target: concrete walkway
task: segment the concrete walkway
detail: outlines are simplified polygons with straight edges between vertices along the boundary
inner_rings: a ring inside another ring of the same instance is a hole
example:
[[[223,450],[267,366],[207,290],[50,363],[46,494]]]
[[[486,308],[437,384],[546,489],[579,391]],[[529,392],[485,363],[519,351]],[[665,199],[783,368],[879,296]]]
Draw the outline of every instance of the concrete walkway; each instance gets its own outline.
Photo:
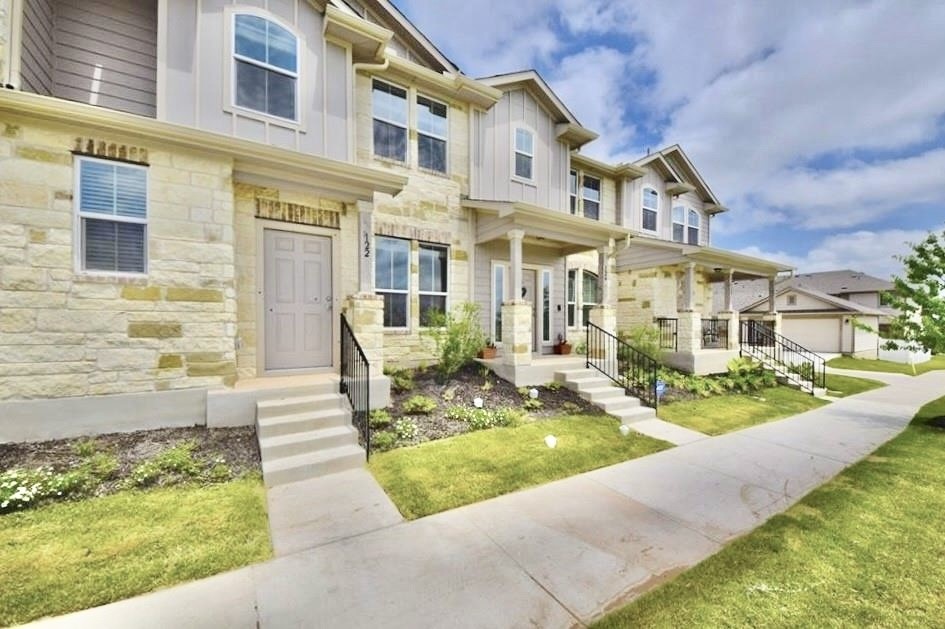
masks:
[[[713,438],[697,440],[664,452],[418,520],[385,527],[243,569],[106,606],[36,623],[36,627],[445,627],[565,627],[584,624],[716,552],[728,540],[749,531],[903,430],[921,405],[945,394],[945,372],[932,372],[916,378],[889,377],[892,384],[797,416]]]

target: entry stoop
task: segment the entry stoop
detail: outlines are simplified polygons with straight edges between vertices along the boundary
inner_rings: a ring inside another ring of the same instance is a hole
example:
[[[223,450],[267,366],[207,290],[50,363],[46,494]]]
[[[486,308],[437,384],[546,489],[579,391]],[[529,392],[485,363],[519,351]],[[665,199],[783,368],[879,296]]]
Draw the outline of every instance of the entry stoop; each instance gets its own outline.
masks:
[[[588,368],[563,370],[555,373],[555,380],[577,393],[584,399],[599,407],[606,413],[619,419],[623,423],[628,424],[655,418],[656,414],[655,410],[649,407],[643,406],[638,398],[626,394],[624,390],[618,387],[608,378],[601,375],[596,371]]]
[[[338,393],[336,383],[325,383],[318,386],[301,387],[283,391],[277,396],[257,401],[256,422],[265,486],[271,487],[314,478],[364,466],[366,459],[365,451],[358,445],[358,433],[351,423],[351,416],[345,397]]]

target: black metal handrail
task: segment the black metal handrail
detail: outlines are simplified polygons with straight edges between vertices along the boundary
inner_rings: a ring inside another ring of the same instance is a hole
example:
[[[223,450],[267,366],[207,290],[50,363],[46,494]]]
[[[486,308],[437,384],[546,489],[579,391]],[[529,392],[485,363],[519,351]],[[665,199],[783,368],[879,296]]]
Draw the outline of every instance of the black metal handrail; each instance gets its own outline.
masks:
[[[824,358],[791,340],[777,333],[763,321],[751,320],[741,320],[740,325],[740,338],[741,354],[746,354],[759,359],[781,376],[797,381],[804,390],[814,393],[815,388],[825,388],[826,375]]]
[[[728,320],[715,318],[707,318],[701,320],[701,330],[702,334],[701,347],[704,349],[727,349],[729,344],[728,333]]]
[[[660,363],[655,359],[592,323],[588,323],[586,333],[586,345],[587,349],[586,366],[595,369],[636,397],[645,405],[654,408],[658,408],[658,399],[656,388]]]
[[[352,410],[352,423],[357,428],[368,459],[371,453],[370,409],[370,364],[354,333],[343,314],[341,314],[341,339],[340,392],[346,395]]]
[[[658,317],[654,319],[659,332],[659,341],[661,349],[670,349],[674,351],[678,351],[678,318]]]

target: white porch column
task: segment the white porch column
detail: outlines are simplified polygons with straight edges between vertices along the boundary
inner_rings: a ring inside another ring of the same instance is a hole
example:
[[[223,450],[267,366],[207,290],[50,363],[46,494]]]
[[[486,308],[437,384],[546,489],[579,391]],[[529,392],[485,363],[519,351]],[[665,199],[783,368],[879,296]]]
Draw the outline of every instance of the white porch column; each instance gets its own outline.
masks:
[[[768,309],[768,313],[773,315],[776,311],[775,297],[776,289],[775,290],[776,283],[776,276],[769,276],[769,286]]]
[[[598,249],[598,287],[597,304],[615,307],[617,289],[616,284],[615,261],[614,252],[615,248],[613,239],[611,239],[608,245]]]
[[[695,287],[696,283],[695,276],[695,263],[690,262],[686,265],[684,280],[684,288],[682,310],[688,312],[694,311],[695,302]]]
[[[510,243],[510,270],[511,274],[510,295],[512,301],[522,300],[522,296],[523,272],[522,268],[523,258],[523,246],[524,230],[510,230],[507,235]]]
[[[729,312],[734,311],[733,298],[733,280],[734,270],[729,269],[726,274],[724,289],[724,310]]]
[[[375,250],[373,219],[373,203],[366,201],[358,201],[357,205],[359,220],[358,250],[359,254],[359,277],[358,292],[364,294],[373,294],[375,290]]]
[[[19,88],[20,54],[23,4],[8,0],[0,0],[0,84],[14,84],[15,87]]]

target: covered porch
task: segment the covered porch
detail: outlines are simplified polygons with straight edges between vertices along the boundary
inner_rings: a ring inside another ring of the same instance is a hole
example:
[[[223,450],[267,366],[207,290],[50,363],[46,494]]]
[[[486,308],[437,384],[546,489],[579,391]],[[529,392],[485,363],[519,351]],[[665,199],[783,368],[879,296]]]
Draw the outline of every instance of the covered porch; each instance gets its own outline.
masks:
[[[598,253],[598,305],[590,309],[589,320],[612,333],[616,333],[614,253],[616,242],[625,238],[628,232],[622,227],[521,202],[500,202],[466,199],[463,206],[475,211],[476,255],[475,299],[482,313],[484,329],[496,345],[498,356],[488,364],[499,374],[518,385],[546,383],[555,372],[550,363],[563,360],[573,362],[573,358],[554,355],[555,346],[567,336],[567,255],[594,250]]]
[[[660,347],[665,353],[664,359],[667,364],[683,371],[700,375],[725,372],[729,360],[739,355],[740,314],[733,306],[733,281],[764,278],[768,280],[769,294],[767,311],[752,316],[780,333],[780,317],[775,308],[775,285],[779,275],[792,270],[790,266],[723,250],[644,238],[632,238],[617,255],[616,271],[627,280],[623,282],[641,290],[642,294],[620,299],[621,320],[636,323],[652,323],[658,330]],[[721,300],[713,300],[712,284],[723,283],[724,291]]]

